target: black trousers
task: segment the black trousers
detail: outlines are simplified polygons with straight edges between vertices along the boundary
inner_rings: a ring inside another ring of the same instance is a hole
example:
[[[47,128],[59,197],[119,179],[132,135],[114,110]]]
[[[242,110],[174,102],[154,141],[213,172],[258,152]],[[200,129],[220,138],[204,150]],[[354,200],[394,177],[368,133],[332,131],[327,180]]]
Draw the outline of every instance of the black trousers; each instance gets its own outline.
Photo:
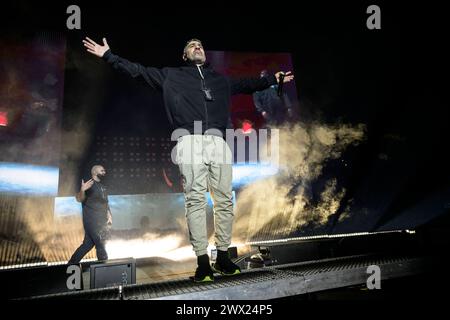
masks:
[[[108,258],[107,253],[105,248],[106,234],[106,228],[85,228],[85,235],[84,239],[82,243],[76,250],[73,254],[68,263],[71,264],[78,264],[85,255],[95,246],[96,250],[97,260],[107,260]]]

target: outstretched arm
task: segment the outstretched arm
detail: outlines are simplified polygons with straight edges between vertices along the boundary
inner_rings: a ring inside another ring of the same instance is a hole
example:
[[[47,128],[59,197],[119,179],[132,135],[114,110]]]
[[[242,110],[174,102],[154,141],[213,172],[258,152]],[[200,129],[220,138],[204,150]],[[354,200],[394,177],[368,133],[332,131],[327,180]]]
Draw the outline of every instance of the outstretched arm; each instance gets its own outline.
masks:
[[[161,69],[146,67],[140,64],[131,62],[112,53],[110,48],[105,38],[103,38],[103,46],[97,43],[88,37],[87,36],[85,41],[83,39],[83,43],[87,50],[87,51],[96,56],[101,58],[111,65],[115,69],[125,73],[134,78],[143,78],[145,82],[155,89],[161,89],[165,78],[167,74],[167,69]]]
[[[256,91],[261,91],[269,87],[278,83],[280,79],[281,74],[284,74],[283,84],[290,81],[294,78],[290,71],[284,73],[280,71],[275,74],[275,75],[267,77],[255,78],[247,78],[235,80],[231,80],[231,94],[251,94]]]

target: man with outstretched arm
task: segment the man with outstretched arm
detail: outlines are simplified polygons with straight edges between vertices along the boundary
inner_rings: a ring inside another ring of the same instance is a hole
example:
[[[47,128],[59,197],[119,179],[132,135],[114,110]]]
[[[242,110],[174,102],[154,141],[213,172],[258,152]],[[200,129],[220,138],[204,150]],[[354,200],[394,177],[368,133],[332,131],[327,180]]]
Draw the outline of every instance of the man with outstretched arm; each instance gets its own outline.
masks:
[[[186,215],[190,240],[196,255],[198,266],[193,280],[197,282],[214,281],[213,271],[226,275],[240,274],[240,268],[229,259],[228,248],[231,243],[232,225],[234,216],[232,198],[232,174],[231,151],[224,139],[230,113],[231,96],[237,94],[248,94],[265,89],[277,83],[282,72],[262,78],[231,79],[216,72],[206,63],[205,51],[200,40],[194,39],[188,40],[181,55],[186,65],[175,68],[163,68],[145,67],[140,64],[131,62],[112,53],[104,37],[102,46],[89,38],[82,40],[88,52],[100,57],[115,69],[125,73],[134,78],[143,79],[151,88],[162,91],[165,107],[169,121],[177,133],[177,160],[183,181]],[[206,201],[205,194],[208,190],[211,194],[214,204],[215,244],[217,251],[217,260],[211,267],[207,250],[208,244],[206,222]],[[293,80],[291,72],[285,72],[284,83]],[[202,125],[199,133],[198,129],[198,123]]]

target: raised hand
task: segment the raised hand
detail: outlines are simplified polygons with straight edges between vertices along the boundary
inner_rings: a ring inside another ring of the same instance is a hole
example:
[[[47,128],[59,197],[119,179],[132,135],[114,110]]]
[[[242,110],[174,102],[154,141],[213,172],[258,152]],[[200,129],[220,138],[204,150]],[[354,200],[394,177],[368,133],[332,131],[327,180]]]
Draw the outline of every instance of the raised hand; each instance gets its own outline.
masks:
[[[85,183],[83,179],[82,178],[81,188],[80,190],[84,192],[85,191],[91,188],[94,182],[94,181],[95,180],[91,179],[86,182]]]
[[[106,38],[103,38],[103,45],[98,44],[94,41],[88,37],[85,38],[87,39],[82,41],[88,52],[89,52],[95,55],[95,56],[102,57],[106,51],[110,49],[110,48],[106,40]]]
[[[110,226],[112,225],[112,216],[110,212],[108,211],[107,221],[107,225]]]
[[[284,75],[283,83],[290,82],[292,79],[293,81],[294,75],[290,72],[292,71],[285,72],[279,71],[281,72],[277,72],[275,75],[276,78],[278,83],[279,83],[281,74],[285,74]]]

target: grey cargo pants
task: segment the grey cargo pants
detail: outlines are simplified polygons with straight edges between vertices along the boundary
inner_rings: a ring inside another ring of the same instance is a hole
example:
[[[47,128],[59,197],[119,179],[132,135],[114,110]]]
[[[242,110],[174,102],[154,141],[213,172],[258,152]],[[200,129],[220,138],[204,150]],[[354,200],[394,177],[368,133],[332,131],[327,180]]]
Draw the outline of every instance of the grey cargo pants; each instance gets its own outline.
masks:
[[[187,135],[179,138],[177,142],[177,161],[183,181],[183,186],[185,198],[185,210],[189,232],[190,241],[197,256],[206,254],[208,245],[206,219],[206,200],[205,193],[209,191],[213,201],[215,237],[215,245],[218,250],[226,251],[230,245],[233,220],[234,216],[232,198],[232,152],[223,138],[211,135]]]

